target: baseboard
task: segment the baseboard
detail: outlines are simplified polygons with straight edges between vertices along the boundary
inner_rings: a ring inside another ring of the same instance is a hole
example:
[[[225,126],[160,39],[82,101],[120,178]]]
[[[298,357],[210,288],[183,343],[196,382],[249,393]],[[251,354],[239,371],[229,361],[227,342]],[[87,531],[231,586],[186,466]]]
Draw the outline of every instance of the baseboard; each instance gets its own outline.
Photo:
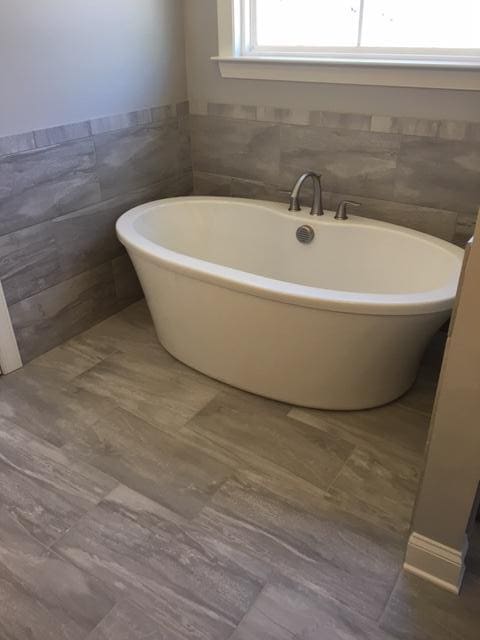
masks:
[[[23,366],[12,324],[8,308],[3,291],[3,288],[0,282],[0,373],[5,374],[11,373]]]
[[[463,550],[454,549],[414,532],[410,536],[404,566],[405,570],[433,583],[442,588],[459,595],[465,570],[465,559],[468,543],[466,538]]]

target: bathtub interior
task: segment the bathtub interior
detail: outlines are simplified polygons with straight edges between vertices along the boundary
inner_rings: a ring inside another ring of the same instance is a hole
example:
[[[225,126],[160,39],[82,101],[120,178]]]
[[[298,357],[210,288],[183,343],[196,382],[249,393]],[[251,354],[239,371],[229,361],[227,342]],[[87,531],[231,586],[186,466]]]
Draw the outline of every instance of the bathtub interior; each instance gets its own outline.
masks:
[[[153,204],[134,220],[134,229],[143,238],[176,253],[275,280],[328,290],[372,294],[413,294],[443,289],[455,294],[462,261],[462,251],[440,240],[396,226],[352,216],[346,221],[336,221],[331,211],[321,218],[315,218],[308,215],[288,213],[283,205],[226,199],[192,198]],[[298,243],[295,232],[300,224],[310,224],[315,230],[315,240],[309,245]]]

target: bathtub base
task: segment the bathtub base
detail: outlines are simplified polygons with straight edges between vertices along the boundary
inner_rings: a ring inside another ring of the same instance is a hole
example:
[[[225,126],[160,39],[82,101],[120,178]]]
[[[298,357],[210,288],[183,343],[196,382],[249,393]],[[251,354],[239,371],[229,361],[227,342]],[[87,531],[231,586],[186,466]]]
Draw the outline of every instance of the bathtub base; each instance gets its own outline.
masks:
[[[226,288],[154,265],[139,255],[131,255],[144,289],[160,342],[177,359],[206,375],[246,391],[290,404],[305,407],[332,410],[359,410],[383,405],[403,395],[414,382],[422,355],[430,339],[448,318],[449,312],[405,316],[397,315],[388,316],[341,313],[284,303]]]

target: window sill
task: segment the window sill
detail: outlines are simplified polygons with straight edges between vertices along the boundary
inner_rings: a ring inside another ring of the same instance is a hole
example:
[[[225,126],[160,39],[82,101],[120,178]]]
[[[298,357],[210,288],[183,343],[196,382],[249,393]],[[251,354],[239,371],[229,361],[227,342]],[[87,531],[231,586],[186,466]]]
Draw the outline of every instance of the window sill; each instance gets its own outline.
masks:
[[[375,59],[329,58],[320,59],[313,58],[252,56],[216,56],[211,59],[218,62],[222,77],[229,78],[339,84],[447,89],[480,91],[480,63],[472,62]]]

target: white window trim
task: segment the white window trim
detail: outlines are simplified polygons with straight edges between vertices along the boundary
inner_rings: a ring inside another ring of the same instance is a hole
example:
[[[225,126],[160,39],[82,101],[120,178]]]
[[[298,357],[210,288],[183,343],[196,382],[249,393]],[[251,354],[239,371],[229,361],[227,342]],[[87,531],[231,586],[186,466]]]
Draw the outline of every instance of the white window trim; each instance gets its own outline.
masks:
[[[452,89],[480,91],[480,58],[465,51],[462,56],[434,56],[416,51],[408,52],[408,57],[395,51],[387,54],[373,50],[361,53],[327,50],[311,52],[291,52],[287,55],[264,49],[252,51],[248,46],[249,38],[238,25],[250,22],[241,17],[246,5],[242,0],[217,0],[218,12],[219,54],[211,59],[218,62],[222,76],[228,78],[291,81],[299,82],[366,85]]]

